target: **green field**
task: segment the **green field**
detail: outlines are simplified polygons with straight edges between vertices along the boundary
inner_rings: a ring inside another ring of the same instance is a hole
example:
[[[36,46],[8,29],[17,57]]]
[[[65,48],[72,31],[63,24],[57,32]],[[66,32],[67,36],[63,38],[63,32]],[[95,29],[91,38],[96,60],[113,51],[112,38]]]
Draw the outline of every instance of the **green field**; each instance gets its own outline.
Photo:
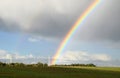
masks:
[[[0,78],[120,78],[120,68],[114,67],[40,67],[42,68],[38,67],[0,67]]]

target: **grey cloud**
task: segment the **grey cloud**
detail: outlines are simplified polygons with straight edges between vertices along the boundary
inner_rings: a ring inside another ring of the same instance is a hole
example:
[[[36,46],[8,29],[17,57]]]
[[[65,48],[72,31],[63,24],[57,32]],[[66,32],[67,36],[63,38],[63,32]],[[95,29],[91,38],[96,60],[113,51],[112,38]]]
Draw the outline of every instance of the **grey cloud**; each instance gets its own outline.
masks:
[[[98,10],[89,17],[91,18],[88,18],[88,19],[79,32],[80,37],[81,36],[79,39],[87,40],[91,40],[96,41],[94,40],[100,41],[98,40],[102,41],[101,40],[107,41],[111,41],[115,42],[113,41],[117,42],[115,41],[119,42],[120,40],[120,15],[119,15],[120,13],[119,0],[114,0],[116,1],[110,0],[112,1],[104,1],[106,2],[105,4],[103,0],[103,4],[101,4],[101,6],[97,9]],[[112,3],[113,2],[115,3]]]
[[[21,1],[19,5],[20,6],[16,5],[18,6],[15,5],[19,3],[15,1],[15,3],[11,2],[7,3],[13,6],[9,9],[11,12],[16,12],[12,14],[10,13],[12,15],[8,15],[0,14],[0,16],[3,15],[2,17],[5,22],[7,18],[4,16],[8,16],[10,20],[10,17],[12,21],[17,21],[19,26],[13,27],[11,26],[1,25],[1,28],[4,27],[4,30],[8,31],[12,29],[12,31],[16,31],[16,27],[17,28],[21,31],[23,31],[23,32],[37,35],[45,37],[51,37],[60,38],[65,36],[65,35],[69,30],[74,23],[82,12],[85,10],[92,1],[92,0],[87,1],[83,0],[82,1],[78,0],[60,0],[62,1],[56,0],[50,0],[52,1],[44,0],[35,0],[35,2],[35,3],[38,2],[42,5],[40,6],[38,6],[38,11],[34,8],[30,8],[30,7],[34,7],[37,6],[37,5],[29,6],[29,2],[27,0],[23,1],[23,2],[25,5],[26,1],[28,2],[28,5],[26,6],[22,4],[21,5]],[[31,17],[31,15],[35,16],[31,19],[28,18],[28,19],[25,17]],[[20,9],[20,13],[18,9],[17,11],[14,11],[14,9],[16,10],[17,8]],[[32,14],[31,14],[31,10],[28,9],[33,9],[33,10]],[[24,8],[24,10],[21,10],[21,8]],[[23,11],[26,9],[28,11]],[[35,15],[34,12],[33,14],[34,10],[35,9]],[[27,22],[28,20],[27,25],[26,24],[26,20]],[[14,5],[16,8],[13,8]],[[1,9],[0,11],[3,12]],[[29,1],[32,2],[32,1],[34,0]],[[25,14],[29,13],[28,14],[28,15]],[[23,23],[21,25],[21,22]],[[7,12],[6,9],[5,11]],[[23,25],[24,26],[20,26],[22,25]],[[11,0],[13,1],[15,0]],[[22,21],[20,20],[24,20]],[[25,24],[23,24],[24,22]],[[23,7],[20,7],[21,6]],[[16,15],[13,15],[14,14]],[[16,16],[17,15],[19,16]],[[15,19],[16,18],[18,19]],[[16,20],[13,20],[14,19]]]
[[[76,20],[77,20],[80,15],[84,10],[85,9],[86,9],[91,2],[92,1],[84,1],[74,0],[76,1],[70,0],[71,1],[66,0],[68,1],[58,1],[56,2],[62,3],[59,7],[60,8],[57,8],[59,6],[50,5],[50,4],[44,7],[48,7],[47,8],[45,11],[41,12],[41,14],[37,16],[33,23],[32,22],[32,27],[27,31],[29,32],[40,35],[50,37],[59,38],[63,38],[67,33],[70,29]],[[61,7],[61,10],[62,12],[59,11],[59,10]],[[57,9],[53,8],[56,7]],[[54,0],[53,1],[54,3]]]
[[[11,7],[8,5],[1,8],[4,9],[5,7],[5,10],[6,11],[0,10],[1,13],[0,14],[1,19],[0,22],[0,30],[3,31],[12,31],[12,32],[16,31],[20,32],[21,31],[30,34],[41,36],[47,38],[47,37],[62,38],[66,35],[69,30],[78,18],[83,12],[90,4],[93,0],[51,0],[52,1],[44,0],[34,0],[36,1],[30,0],[31,1],[26,0],[22,2],[20,1],[19,3],[13,0],[8,3],[8,4],[12,5]],[[119,32],[120,26],[120,21],[119,23],[120,17],[120,12],[119,5],[120,1],[118,0],[104,0],[97,8],[85,21],[84,25],[79,29],[78,28],[78,33],[75,33],[77,38],[80,40],[86,40],[101,41],[105,40],[114,41],[120,41],[120,30]],[[9,12],[6,9],[9,6],[9,8],[10,14],[6,14]],[[10,21],[10,18],[12,22],[8,22],[8,16]],[[21,8],[24,8],[21,13]],[[18,9],[20,10],[14,11],[14,10]],[[16,7],[16,4],[20,4],[18,5]],[[33,3],[32,7],[31,4],[31,3]],[[12,8],[15,7],[17,8]],[[24,6],[23,4],[24,2]]]
[[[7,21],[6,19],[6,21],[0,18],[0,31],[2,31],[7,32],[5,31],[9,32],[16,32],[20,31],[19,25],[16,23],[11,21]],[[13,30],[14,30],[15,31],[13,31]]]
[[[31,32],[37,34],[35,33],[40,34],[43,36],[45,36],[50,37],[48,36],[57,37],[61,37],[65,36],[65,35],[71,27],[71,25],[72,25],[74,20],[76,19],[74,18],[73,17],[72,21],[70,17],[67,17],[67,15],[61,15],[57,14],[57,16],[53,15],[54,16],[48,16],[50,15],[47,14],[43,15],[43,16],[39,18],[39,21],[38,19],[34,25],[35,26],[31,28],[30,31]]]

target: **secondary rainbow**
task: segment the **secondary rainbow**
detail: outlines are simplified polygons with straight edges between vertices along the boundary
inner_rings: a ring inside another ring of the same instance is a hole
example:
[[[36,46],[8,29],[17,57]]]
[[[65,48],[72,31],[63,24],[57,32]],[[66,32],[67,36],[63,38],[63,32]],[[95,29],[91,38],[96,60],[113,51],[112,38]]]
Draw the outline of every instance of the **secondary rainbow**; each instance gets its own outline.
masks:
[[[81,26],[83,22],[89,15],[97,6],[100,2],[102,0],[96,0],[85,10],[86,11],[82,13],[82,14],[76,22],[72,27],[63,40],[60,45],[58,49],[53,57],[51,62],[50,65],[54,65],[62,52],[69,41],[70,39],[74,34],[77,29]]]

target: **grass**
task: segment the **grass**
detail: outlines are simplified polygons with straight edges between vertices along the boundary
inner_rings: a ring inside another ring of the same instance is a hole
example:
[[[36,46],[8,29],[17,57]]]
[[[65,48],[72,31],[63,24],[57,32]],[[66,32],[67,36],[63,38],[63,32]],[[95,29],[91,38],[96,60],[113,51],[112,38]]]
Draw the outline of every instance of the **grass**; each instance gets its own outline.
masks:
[[[0,67],[0,78],[120,78],[120,68],[110,67],[48,67],[42,68],[38,67],[40,68],[36,67]]]

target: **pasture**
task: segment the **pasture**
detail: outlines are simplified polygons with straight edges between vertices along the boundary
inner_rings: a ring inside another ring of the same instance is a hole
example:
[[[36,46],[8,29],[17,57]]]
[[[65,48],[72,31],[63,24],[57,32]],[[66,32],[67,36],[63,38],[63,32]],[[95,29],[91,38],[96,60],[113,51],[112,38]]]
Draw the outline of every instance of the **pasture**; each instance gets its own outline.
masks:
[[[120,68],[114,67],[0,67],[0,78],[120,78]]]

